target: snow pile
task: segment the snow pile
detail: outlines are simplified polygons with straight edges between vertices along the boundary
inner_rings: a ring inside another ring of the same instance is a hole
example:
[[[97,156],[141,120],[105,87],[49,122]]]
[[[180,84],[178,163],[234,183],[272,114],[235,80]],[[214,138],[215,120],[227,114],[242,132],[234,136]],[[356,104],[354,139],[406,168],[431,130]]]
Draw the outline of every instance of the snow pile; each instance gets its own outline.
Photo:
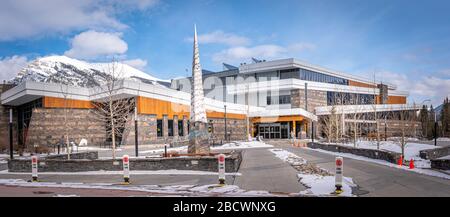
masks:
[[[31,187],[45,187],[64,188],[87,189],[97,189],[118,190],[137,191],[158,194],[165,194],[173,196],[245,196],[254,196],[252,197],[261,196],[281,196],[265,191],[249,191],[241,189],[237,186],[233,185],[228,185],[220,186],[215,184],[207,185],[175,185],[171,186],[149,185],[122,185],[103,183],[71,183],[39,182],[28,182],[21,179],[0,179],[0,185]]]
[[[237,142],[227,143],[220,146],[217,146],[211,147],[211,150],[234,149],[240,149],[259,148],[270,148],[274,146],[267,144],[263,143],[265,142],[255,141],[250,141],[248,142]]]
[[[309,163],[304,159],[292,153],[282,149],[269,149],[275,156],[284,161],[288,163],[300,172],[297,175],[300,181],[307,189],[298,193],[304,195],[327,196],[333,196],[335,189],[335,176],[331,174],[326,170],[315,165]],[[339,196],[353,196],[351,187],[356,187],[351,178],[347,177],[343,177],[343,193],[339,194]]]
[[[430,168],[432,163],[428,160],[422,159],[419,155],[420,151],[435,148],[434,146],[427,144],[423,144],[411,142],[406,143],[404,150],[405,150],[404,156],[405,155],[404,159],[409,162],[412,158],[413,159],[416,167],[421,168]],[[401,153],[401,144],[391,141],[380,141],[380,150],[383,150],[397,153]],[[370,149],[377,150],[377,141],[357,141],[356,146],[358,148],[366,149]],[[337,144],[340,145],[354,147],[354,143],[344,143],[342,144]]]
[[[335,190],[335,176],[323,176],[311,174],[297,174],[300,180],[308,189],[300,192],[300,194],[311,195],[328,195],[332,194]],[[338,196],[345,196],[349,197],[353,196],[351,187],[356,187],[352,179],[348,177],[344,177],[343,182],[343,192]]]
[[[270,148],[274,146],[257,141],[251,141],[249,142],[233,142],[224,144],[220,146],[218,146],[210,147],[211,150],[232,150],[240,149],[261,148]],[[176,152],[181,154],[185,154],[188,150],[188,146],[180,146],[182,147],[171,148],[167,148],[168,153],[172,152]],[[149,158],[152,155],[159,155],[165,152],[164,148],[161,149],[158,149],[142,151],[139,153],[145,154],[149,154]]]

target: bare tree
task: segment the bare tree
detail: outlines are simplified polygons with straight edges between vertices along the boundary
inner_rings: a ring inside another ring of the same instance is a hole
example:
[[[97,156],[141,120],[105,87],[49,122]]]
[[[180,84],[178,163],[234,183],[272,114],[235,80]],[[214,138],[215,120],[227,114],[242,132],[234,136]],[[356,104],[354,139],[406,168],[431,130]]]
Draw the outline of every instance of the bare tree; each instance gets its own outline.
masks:
[[[69,132],[71,131],[69,125],[68,116],[71,112],[72,106],[71,104],[72,100],[69,100],[69,86],[66,81],[60,84],[61,93],[63,96],[63,100],[64,106],[63,104],[64,120],[63,122],[64,126],[64,136],[66,145],[67,159],[71,160],[70,159],[70,156],[71,152],[69,138]]]
[[[115,159],[116,155],[117,137],[122,137],[127,121],[127,117],[133,110],[135,106],[135,102],[134,98],[124,98],[119,96],[118,91],[119,87],[123,84],[124,80],[122,64],[114,59],[112,60],[103,71],[105,75],[105,79],[104,82],[99,82],[95,89],[101,95],[101,99],[93,103],[95,107],[92,111],[96,113],[95,117],[106,124],[106,132],[112,141],[112,158]]]

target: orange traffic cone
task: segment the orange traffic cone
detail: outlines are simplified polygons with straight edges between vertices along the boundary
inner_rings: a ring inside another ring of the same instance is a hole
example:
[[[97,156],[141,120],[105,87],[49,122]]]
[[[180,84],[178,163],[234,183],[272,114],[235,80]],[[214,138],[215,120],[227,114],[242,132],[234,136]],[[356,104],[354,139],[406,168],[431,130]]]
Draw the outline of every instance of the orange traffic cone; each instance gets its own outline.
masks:
[[[398,158],[398,166],[402,166],[403,162],[403,156],[400,156],[399,160]]]
[[[415,160],[411,159],[409,165],[409,169],[414,169],[414,161]]]

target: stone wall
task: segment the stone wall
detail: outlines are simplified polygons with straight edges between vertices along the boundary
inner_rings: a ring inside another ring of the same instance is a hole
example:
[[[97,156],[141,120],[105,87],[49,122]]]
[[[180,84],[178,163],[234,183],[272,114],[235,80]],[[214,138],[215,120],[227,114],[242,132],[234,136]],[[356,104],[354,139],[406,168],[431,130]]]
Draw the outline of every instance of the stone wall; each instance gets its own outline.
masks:
[[[435,159],[440,158],[445,156],[450,155],[450,146],[445,146],[447,147],[441,147],[433,149],[422,150],[419,152],[419,156],[424,159]]]
[[[71,153],[70,155],[70,159],[86,159],[93,160],[98,159],[98,152],[96,151],[92,151],[88,152],[83,152]],[[51,155],[43,157],[45,159],[67,159],[67,154],[60,154],[56,155]]]
[[[450,159],[432,159],[431,162],[431,168],[435,169],[444,170],[450,170]]]
[[[344,153],[348,153],[361,156],[368,157],[368,158],[384,160],[391,163],[397,163],[397,161],[400,157],[400,155],[402,154],[393,152],[369,149],[353,148],[354,147],[335,145],[327,144],[313,143],[309,143],[306,145],[310,148],[315,149],[320,149],[328,151]]]
[[[5,152],[3,151],[9,150],[9,109],[6,107],[0,104],[0,153]],[[13,117],[13,145],[16,150],[18,146],[17,143],[17,114],[14,110]],[[0,95],[4,89],[4,85],[0,83]]]
[[[66,128],[64,125],[64,109],[34,108],[28,131],[26,144],[29,146],[52,146],[64,140],[64,136],[66,132]],[[106,131],[104,123],[96,119],[95,114],[90,111],[90,109],[70,109],[67,122],[68,124],[69,139],[79,145],[80,139],[86,139],[89,146],[96,145],[100,145],[104,143],[106,139]]]
[[[211,156],[206,157],[187,157],[165,158],[146,158],[130,159],[130,170],[167,170],[171,169],[184,170],[194,170],[216,172],[218,171],[217,157]],[[109,171],[123,171],[122,159],[116,159],[117,164],[115,166],[112,159],[97,159],[93,160],[87,159],[73,159],[69,160],[53,159],[43,159],[38,161],[38,172],[71,172],[94,171],[102,170]],[[8,161],[9,172],[31,172],[31,161],[28,159],[16,159]],[[225,167],[226,172],[237,172],[242,160],[241,152],[234,152],[227,156],[226,159]]]
[[[327,104],[327,92],[325,91],[312,90],[308,90],[308,111],[310,112],[314,112],[315,108],[321,106],[326,106]],[[305,108],[305,90],[303,89],[294,89],[296,90],[291,90],[291,107],[294,108]]]
[[[229,140],[242,140],[247,138],[246,133],[246,120],[232,119],[227,118],[227,130],[229,134]],[[225,123],[224,119],[220,118],[221,119],[215,118],[209,118],[208,120],[211,125],[212,123],[212,127],[211,138],[214,142],[215,143],[220,140],[224,140],[225,138]]]
[[[156,142],[157,136],[157,128],[156,115],[138,114],[138,137],[139,145],[154,144],[158,142]],[[130,115],[126,125],[122,139],[122,145],[135,145],[135,127],[134,114]]]

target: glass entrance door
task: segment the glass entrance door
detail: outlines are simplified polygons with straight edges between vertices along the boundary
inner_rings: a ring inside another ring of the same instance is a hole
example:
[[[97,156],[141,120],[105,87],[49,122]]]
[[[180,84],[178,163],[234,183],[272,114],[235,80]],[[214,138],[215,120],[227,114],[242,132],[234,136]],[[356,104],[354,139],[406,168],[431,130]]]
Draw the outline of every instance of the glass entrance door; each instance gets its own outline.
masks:
[[[269,124],[260,124],[259,127],[259,135],[263,137],[265,139],[277,139],[281,138],[281,125],[278,123],[273,123]]]

